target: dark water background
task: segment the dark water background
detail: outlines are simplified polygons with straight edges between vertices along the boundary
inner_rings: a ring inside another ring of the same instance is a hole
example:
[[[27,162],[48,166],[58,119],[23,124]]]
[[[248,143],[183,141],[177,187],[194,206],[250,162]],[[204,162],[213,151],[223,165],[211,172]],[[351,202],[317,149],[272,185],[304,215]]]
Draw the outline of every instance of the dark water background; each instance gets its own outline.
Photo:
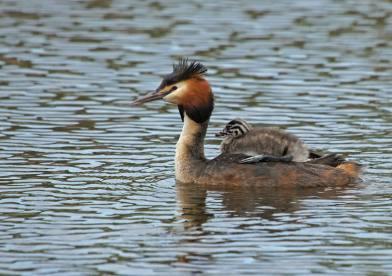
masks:
[[[0,273],[9,275],[152,274],[224,273],[229,274],[302,274],[310,273],[386,275],[392,271],[392,209],[391,204],[392,178],[392,2],[380,0],[338,1],[331,0],[271,1],[147,1],[103,0],[81,1],[42,0],[22,1],[1,0],[0,5]],[[212,190],[176,185],[173,168],[174,150],[181,126],[176,108],[159,102],[134,109],[128,104],[139,93],[155,88],[179,55],[198,58],[210,68],[208,76],[216,96],[216,105],[207,139],[207,156],[212,157],[218,153],[219,141],[212,135],[231,118],[242,117],[254,123],[281,126],[300,136],[312,147],[346,154],[367,166],[363,185],[348,188],[313,191]]]

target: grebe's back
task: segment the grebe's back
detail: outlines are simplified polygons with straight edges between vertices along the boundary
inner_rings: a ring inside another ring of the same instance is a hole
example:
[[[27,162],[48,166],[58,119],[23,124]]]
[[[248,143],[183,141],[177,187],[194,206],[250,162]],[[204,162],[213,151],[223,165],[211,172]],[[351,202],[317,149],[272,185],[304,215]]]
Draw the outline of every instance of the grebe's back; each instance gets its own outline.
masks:
[[[254,186],[261,187],[306,188],[344,186],[357,181],[357,177],[360,172],[361,168],[357,163],[347,161],[335,167],[327,165],[314,164],[306,162],[263,162],[251,164],[237,164],[247,156],[242,154],[222,154],[214,159],[208,161],[208,165],[204,171],[196,182],[208,185],[229,186]]]

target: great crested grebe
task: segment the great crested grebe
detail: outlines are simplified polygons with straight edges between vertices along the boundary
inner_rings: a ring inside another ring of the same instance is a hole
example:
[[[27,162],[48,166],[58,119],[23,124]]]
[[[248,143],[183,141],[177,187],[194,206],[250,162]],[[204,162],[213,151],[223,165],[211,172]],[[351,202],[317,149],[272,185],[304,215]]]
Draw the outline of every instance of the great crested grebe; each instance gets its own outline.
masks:
[[[252,164],[243,164],[238,162],[250,156],[243,154],[237,154],[223,153],[211,160],[206,159],[204,152],[204,142],[210,117],[214,107],[214,98],[209,83],[204,77],[207,70],[201,63],[181,58],[178,64],[173,65],[173,72],[165,76],[157,89],[135,100],[132,104],[137,105],[156,100],[162,99],[167,102],[177,105],[183,122],[183,128],[176,147],[175,166],[175,174],[178,182],[225,186],[241,186],[245,185],[277,187],[308,187],[331,186],[343,186],[354,182],[358,177],[360,166],[353,162],[345,162],[335,167],[319,164],[314,164],[298,162],[264,162]]]
[[[256,156],[249,160],[260,161],[287,161],[304,162],[309,159],[309,151],[305,144],[296,136],[280,129],[269,127],[254,127],[243,119],[237,118],[229,122],[222,131],[216,133],[216,137],[224,137],[220,147],[222,153],[241,153],[253,156]]]
[[[322,164],[336,167],[345,161],[340,154],[322,154],[314,150],[309,150],[302,140],[296,136],[280,129],[269,127],[254,127],[244,120],[238,118],[230,121],[223,130],[215,134],[216,137],[224,137],[220,147],[222,153],[240,153],[252,156],[239,161],[239,163],[274,162],[288,162],[292,161],[299,162],[306,162],[316,164]]]

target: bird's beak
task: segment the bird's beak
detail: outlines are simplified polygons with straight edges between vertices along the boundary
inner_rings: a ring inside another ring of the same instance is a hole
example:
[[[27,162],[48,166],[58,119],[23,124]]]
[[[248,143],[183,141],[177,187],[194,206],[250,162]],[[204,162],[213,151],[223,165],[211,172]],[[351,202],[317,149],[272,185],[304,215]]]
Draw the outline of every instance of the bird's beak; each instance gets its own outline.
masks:
[[[139,105],[152,101],[158,100],[163,98],[175,90],[176,89],[172,88],[167,91],[164,91],[162,88],[161,90],[157,89],[158,90],[148,92],[147,94],[138,98],[131,103],[131,105],[135,106]]]
[[[160,93],[160,91],[156,91],[158,90],[154,91],[151,91],[149,92],[145,95],[138,98],[131,103],[131,105],[135,106],[143,104],[147,102],[158,100],[163,98],[165,95],[164,93]]]
[[[226,132],[222,131],[215,133],[215,137],[221,137],[226,136]]]

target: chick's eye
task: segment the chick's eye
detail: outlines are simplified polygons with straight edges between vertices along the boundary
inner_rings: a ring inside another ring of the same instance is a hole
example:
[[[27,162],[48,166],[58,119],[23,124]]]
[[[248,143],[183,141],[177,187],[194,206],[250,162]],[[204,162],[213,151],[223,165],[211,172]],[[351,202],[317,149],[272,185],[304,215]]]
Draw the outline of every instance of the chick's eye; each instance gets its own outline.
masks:
[[[176,91],[178,87],[177,86],[173,86],[172,88],[173,92],[175,89]]]

